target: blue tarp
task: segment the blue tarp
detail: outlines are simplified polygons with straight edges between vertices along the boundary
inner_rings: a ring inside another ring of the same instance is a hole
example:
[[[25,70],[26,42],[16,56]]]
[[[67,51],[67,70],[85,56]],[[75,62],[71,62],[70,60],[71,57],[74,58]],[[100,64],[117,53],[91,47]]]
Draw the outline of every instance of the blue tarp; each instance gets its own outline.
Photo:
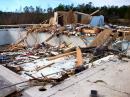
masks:
[[[103,27],[104,25],[104,16],[102,15],[98,16],[93,16],[91,20],[90,25],[95,27],[95,26],[99,27]]]

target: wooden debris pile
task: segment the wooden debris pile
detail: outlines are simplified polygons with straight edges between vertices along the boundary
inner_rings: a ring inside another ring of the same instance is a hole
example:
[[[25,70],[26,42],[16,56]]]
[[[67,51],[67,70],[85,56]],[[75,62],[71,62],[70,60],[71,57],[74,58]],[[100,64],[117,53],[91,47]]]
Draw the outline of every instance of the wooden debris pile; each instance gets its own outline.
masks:
[[[51,18],[49,23],[47,24],[40,24],[30,27],[26,28],[27,31],[25,36],[17,41],[16,42],[16,43],[9,46],[7,50],[4,50],[7,52],[1,52],[1,55],[5,55],[10,57],[8,61],[3,64],[1,65],[3,65],[24,77],[28,79],[29,85],[32,86],[39,85],[44,87],[39,89],[41,91],[47,90],[45,88],[46,85],[50,84],[54,86],[65,80],[67,78],[73,75],[89,68],[89,64],[94,61],[106,56],[111,55],[111,54],[129,58],[129,56],[125,54],[128,48],[124,50],[122,46],[124,42],[122,41],[126,40],[125,43],[128,43],[127,47],[129,47],[129,45],[128,41],[130,41],[130,30],[127,28],[123,29],[119,28],[91,27],[92,26],[85,24],[90,22],[92,15],[93,15],[100,10],[98,10],[90,14],[86,14],[79,12],[75,12],[71,11],[67,12],[59,12],[55,13],[54,17]],[[72,44],[64,41],[62,41],[59,45],[55,46],[49,45],[51,44],[47,43],[55,37],[59,38],[59,37],[63,35],[70,37],[72,36],[79,37],[82,39],[84,43],[89,41],[85,41],[90,37],[94,38],[93,39],[89,45],[87,42],[86,47],[73,46],[69,46]],[[29,35],[33,34],[34,33],[38,34],[41,33],[47,33],[52,35],[40,43],[36,43],[33,47],[29,48],[28,49],[27,43],[27,39]],[[85,16],[79,21],[76,18],[76,14],[80,14]]]

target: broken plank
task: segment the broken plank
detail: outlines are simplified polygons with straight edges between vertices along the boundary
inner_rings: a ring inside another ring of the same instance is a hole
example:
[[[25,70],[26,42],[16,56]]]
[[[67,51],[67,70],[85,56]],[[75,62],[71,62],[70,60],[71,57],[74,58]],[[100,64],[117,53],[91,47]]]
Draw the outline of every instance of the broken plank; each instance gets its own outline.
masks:
[[[39,71],[45,68],[52,66],[54,63],[50,63],[52,64],[48,64],[48,65],[37,68],[36,71]]]
[[[110,29],[106,29],[104,30],[97,35],[95,39],[96,40],[93,40],[91,44],[88,46],[93,47],[97,46],[95,47],[103,45],[105,43],[112,33],[112,30]]]
[[[77,14],[88,16],[89,14],[84,13],[80,12],[74,12]]]
[[[66,56],[76,54],[76,51],[71,52],[67,53],[57,55],[57,56],[47,58],[47,60],[52,60]]]
[[[80,67],[83,63],[83,59],[81,50],[78,46],[76,49],[76,61],[77,59],[76,63],[76,67]]]
[[[56,33],[52,34],[49,38],[44,41],[47,42],[52,39],[55,35],[55,34]]]
[[[90,14],[91,16],[94,15],[100,11],[99,9]]]

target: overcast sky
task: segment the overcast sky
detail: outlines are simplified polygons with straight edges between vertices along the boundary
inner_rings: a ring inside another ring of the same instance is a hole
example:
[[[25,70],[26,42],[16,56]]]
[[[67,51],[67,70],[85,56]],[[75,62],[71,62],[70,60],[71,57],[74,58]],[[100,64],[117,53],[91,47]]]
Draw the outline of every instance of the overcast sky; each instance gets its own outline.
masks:
[[[17,8],[19,11],[20,7],[21,9],[25,7],[26,6],[30,6],[32,5],[34,7],[39,6],[46,9],[46,8],[50,7],[54,7],[53,8],[59,5],[60,3],[65,4],[71,4],[73,3],[75,5],[79,4],[84,3],[92,2],[94,6],[105,6],[103,5],[109,6],[113,5],[117,6],[115,5],[119,6],[126,5],[130,5],[130,0],[0,0],[0,10],[5,11],[15,11]]]

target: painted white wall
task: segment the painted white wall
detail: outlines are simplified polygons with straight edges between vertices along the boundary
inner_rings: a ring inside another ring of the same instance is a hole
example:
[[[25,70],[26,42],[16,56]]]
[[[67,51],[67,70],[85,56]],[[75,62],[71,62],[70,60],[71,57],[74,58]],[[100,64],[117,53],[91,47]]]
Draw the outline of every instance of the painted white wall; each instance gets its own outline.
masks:
[[[20,28],[12,28],[8,29],[0,29],[0,45],[2,45],[16,43],[16,41],[20,40],[21,39],[26,35],[26,31],[24,29]],[[77,36],[73,36],[69,37],[65,35],[61,35],[63,36],[60,36],[60,38],[57,37],[53,37],[48,43],[54,46],[56,46],[60,44],[60,40],[61,42],[65,41],[70,43],[75,46],[78,46],[85,47],[85,43],[80,39],[81,38]],[[40,33],[36,34],[38,33],[32,33],[34,34],[30,34],[27,39],[28,46],[33,46],[34,44],[44,42],[45,40],[51,36],[51,34],[47,33]]]
[[[11,28],[9,29],[0,29],[0,45],[11,44],[11,43],[15,43],[17,39],[18,40],[21,36],[21,32],[22,34],[23,30],[22,28]]]

